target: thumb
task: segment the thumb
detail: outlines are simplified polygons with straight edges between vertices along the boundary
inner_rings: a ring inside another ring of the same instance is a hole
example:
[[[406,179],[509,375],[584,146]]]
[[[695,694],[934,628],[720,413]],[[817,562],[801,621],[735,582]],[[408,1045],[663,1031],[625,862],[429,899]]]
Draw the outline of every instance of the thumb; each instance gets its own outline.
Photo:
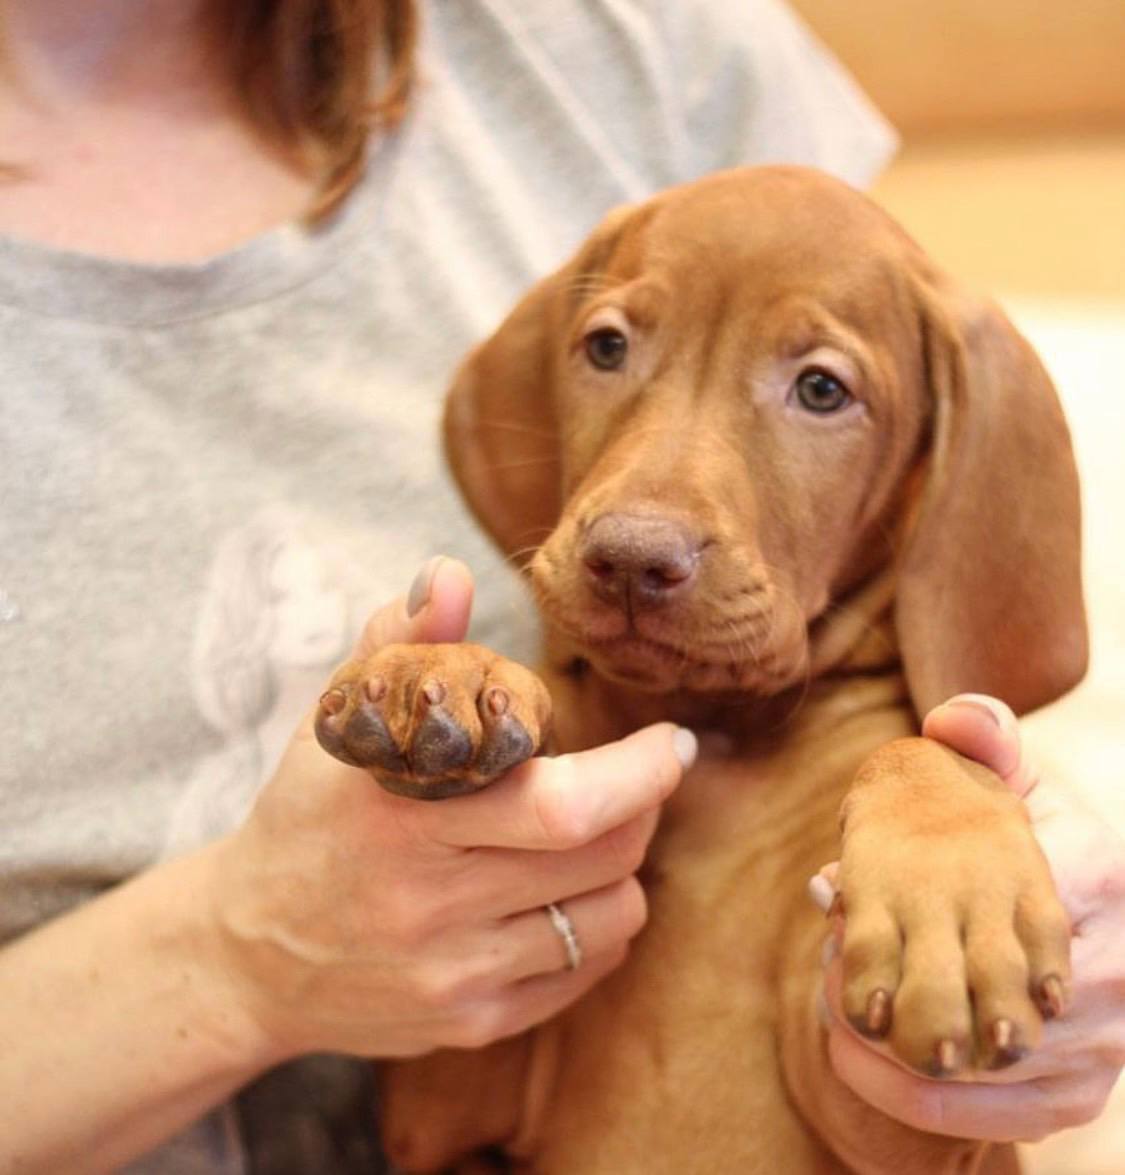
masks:
[[[922,725],[923,735],[943,744],[993,770],[1013,792],[1026,800],[1039,782],[1038,772],[1024,759],[1017,717],[1007,705],[991,696],[980,694],[959,694],[937,706],[926,715]]]
[[[369,619],[352,653],[352,659],[362,659],[372,656],[385,645],[396,643],[425,643],[456,642],[463,639],[468,627],[474,588],[472,575],[467,566],[455,559],[439,555],[429,560],[418,572],[407,594],[397,598],[374,613]]]

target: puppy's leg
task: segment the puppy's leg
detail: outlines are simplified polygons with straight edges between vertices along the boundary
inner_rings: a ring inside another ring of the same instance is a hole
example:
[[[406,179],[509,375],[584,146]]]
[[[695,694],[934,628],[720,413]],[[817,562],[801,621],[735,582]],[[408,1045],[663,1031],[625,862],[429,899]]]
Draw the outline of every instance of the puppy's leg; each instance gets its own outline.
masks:
[[[337,672],[321,699],[315,728],[319,742],[331,754],[349,764],[364,767],[388,790],[418,799],[438,799],[475,790],[536,753],[546,739],[551,707],[547,689],[533,672],[478,645],[468,644],[390,645],[366,661],[349,663]]]

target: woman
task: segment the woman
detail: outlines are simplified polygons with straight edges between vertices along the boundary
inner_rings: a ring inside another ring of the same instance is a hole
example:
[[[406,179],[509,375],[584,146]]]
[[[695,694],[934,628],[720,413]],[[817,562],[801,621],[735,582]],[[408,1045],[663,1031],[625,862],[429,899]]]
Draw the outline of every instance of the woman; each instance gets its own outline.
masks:
[[[782,158],[814,163],[864,183],[888,154],[890,137],[830,61],[774,3],[434,3],[419,15],[405,0],[153,0],[6,0],[0,131],[8,174],[0,189],[0,336],[4,359],[0,630],[5,751],[0,772],[0,936],[0,1170],[226,1172],[282,1166],[305,1172],[368,1164],[366,1065],[320,1062],[284,1103],[257,1090],[237,1116],[229,1099],[261,1071],[308,1054],[401,1055],[490,1039],[553,1013],[616,965],[645,915],[633,871],[655,823],[654,810],[694,755],[691,736],[661,726],[576,758],[538,762],[482,796],[435,806],[402,804],[320,753],[300,719],[346,642],[461,639],[473,588],[460,561],[426,562],[410,593],[359,624],[433,550],[452,550],[482,574],[477,637],[508,651],[528,649],[529,614],[445,485],[433,442],[442,386],[458,356],[611,205],[725,163]],[[585,952],[574,972],[543,906],[561,901]],[[308,1142],[309,1113],[335,1116],[307,1151],[295,1151],[286,1114]]]
[[[691,736],[662,725],[575,759],[544,760],[470,800],[407,807],[320,753],[300,719],[314,665],[306,655],[268,657],[249,629],[289,612],[297,571],[227,558],[273,516],[315,553],[315,611],[331,600],[323,634],[294,623],[329,675],[342,622],[363,648],[392,639],[461,639],[472,585],[459,561],[426,563],[412,593],[361,623],[435,549],[468,559],[481,578],[477,638],[513,653],[531,616],[448,489],[434,445],[441,392],[455,360],[612,205],[722,165],[779,158],[820,165],[862,184],[886,159],[891,137],[831,61],[775,2],[435,2],[419,13],[403,0],[5,0],[0,90],[0,349],[4,357],[0,634],[5,751],[0,768],[0,991],[0,1169],[235,1173],[246,1168],[247,1141],[229,1099],[259,1072],[306,1054],[398,1055],[487,1040],[551,1014],[616,964],[645,916],[633,870],[654,827],[654,809],[694,754]],[[585,952],[574,971],[544,905],[561,902]],[[297,730],[278,763],[265,728]],[[257,618],[226,606],[275,590]],[[262,789],[247,823],[226,827]]]

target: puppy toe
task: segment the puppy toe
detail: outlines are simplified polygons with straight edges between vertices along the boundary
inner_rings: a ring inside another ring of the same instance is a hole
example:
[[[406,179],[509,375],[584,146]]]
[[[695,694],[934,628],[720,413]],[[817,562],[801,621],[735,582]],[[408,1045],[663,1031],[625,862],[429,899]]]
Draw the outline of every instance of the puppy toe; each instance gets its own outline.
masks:
[[[481,750],[477,763],[477,770],[482,776],[490,778],[501,774],[534,755],[537,741],[518,716],[510,712],[511,697],[502,687],[492,687],[481,696],[480,705],[483,733]]]
[[[902,964],[902,940],[898,925],[888,908],[878,903],[858,903],[853,899],[849,905],[842,952],[843,972],[842,999],[845,1013],[855,1029],[865,1036],[881,1039],[891,1028],[895,996],[900,982]]]
[[[1051,885],[1038,884],[1027,891],[1016,904],[1015,930],[1027,959],[1027,991],[1044,1019],[1052,1019],[1063,1014],[1069,997],[1071,928],[1069,920]]]
[[[345,672],[338,674],[330,687],[320,698],[315,723],[315,734],[322,747],[335,757],[348,764],[396,774],[406,769],[402,750],[389,728],[381,706],[386,690],[386,681],[379,675],[366,675],[361,666],[348,666]]]
[[[1004,1068],[1016,1062],[1039,1043],[1041,1032],[1041,1018],[1029,994],[1027,958],[1011,924],[998,920],[979,920],[969,925],[965,938],[966,976],[972,995],[975,1019],[976,1061],[979,1067],[993,1069]]]
[[[954,1075],[970,1062],[973,1050],[972,1012],[966,981],[965,963],[958,929],[955,924],[937,922],[906,931],[903,958],[903,976],[895,999],[891,1038],[892,1049],[905,1063],[928,1076],[940,1078]]]
[[[550,719],[550,699],[544,686],[537,676],[514,662],[502,660],[492,666],[477,700],[482,736],[475,772],[483,779],[491,779],[505,772],[534,755],[544,743]]]
[[[421,777],[442,778],[464,772],[472,760],[479,737],[479,729],[475,714],[458,712],[467,708],[456,704],[444,682],[433,678],[422,682],[417,693],[416,705],[418,713],[411,744],[411,765],[415,774]]]

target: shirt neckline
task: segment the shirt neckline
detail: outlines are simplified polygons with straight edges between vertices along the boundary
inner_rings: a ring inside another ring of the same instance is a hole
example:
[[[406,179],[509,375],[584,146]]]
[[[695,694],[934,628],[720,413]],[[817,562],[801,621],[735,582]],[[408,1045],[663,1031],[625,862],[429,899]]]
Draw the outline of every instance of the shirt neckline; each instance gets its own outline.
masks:
[[[157,326],[211,316],[234,308],[268,300],[307,283],[348,253],[348,246],[359,230],[374,224],[407,124],[373,148],[361,178],[337,211],[313,227],[295,221],[269,229],[228,250],[194,262],[146,263],[54,247],[24,238],[0,235],[0,304],[41,316],[117,326]]]

